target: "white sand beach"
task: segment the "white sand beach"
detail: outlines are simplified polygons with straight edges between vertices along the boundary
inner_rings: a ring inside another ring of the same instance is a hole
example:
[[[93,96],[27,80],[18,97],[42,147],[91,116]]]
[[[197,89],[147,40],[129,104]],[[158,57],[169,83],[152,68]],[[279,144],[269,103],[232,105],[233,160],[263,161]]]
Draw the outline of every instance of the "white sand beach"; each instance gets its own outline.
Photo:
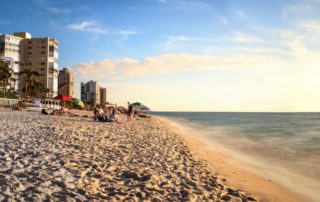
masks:
[[[299,201],[294,195],[277,185],[262,179],[254,175],[225,163],[226,158],[222,154],[205,151],[195,140],[182,136],[162,121],[156,118],[146,119],[133,119],[130,123],[123,120],[123,124],[110,124],[95,122],[89,117],[77,116],[46,116],[37,112],[17,111],[12,111],[8,109],[0,109],[0,190],[0,200],[23,201],[39,201],[44,200],[65,201],[178,201]],[[260,182],[260,187],[254,184]]]

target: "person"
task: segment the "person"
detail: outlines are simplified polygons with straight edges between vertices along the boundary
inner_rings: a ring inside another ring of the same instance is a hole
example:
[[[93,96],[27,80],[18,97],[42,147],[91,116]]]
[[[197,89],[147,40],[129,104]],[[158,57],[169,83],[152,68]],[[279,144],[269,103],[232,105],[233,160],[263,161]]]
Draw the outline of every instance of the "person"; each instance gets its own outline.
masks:
[[[117,111],[113,109],[111,116],[111,119],[116,123],[120,124],[121,123],[120,120],[119,113],[118,115],[119,111],[118,113]]]
[[[41,113],[46,115],[50,115],[49,114],[46,110],[47,109],[42,109]]]
[[[98,108],[95,108],[93,112],[94,114],[94,120],[95,122],[98,118],[99,114],[98,111],[99,113]]]
[[[109,118],[111,117],[106,114],[99,114],[97,119],[99,120],[97,121],[104,122],[113,122],[111,118]]]
[[[131,116],[133,112],[133,106],[129,103],[131,102],[128,102],[128,106],[127,117],[127,121],[131,121]]]
[[[99,107],[98,112],[100,115],[104,114],[105,112],[102,107]]]
[[[12,110],[21,111],[22,110],[19,103],[16,103],[12,108]]]

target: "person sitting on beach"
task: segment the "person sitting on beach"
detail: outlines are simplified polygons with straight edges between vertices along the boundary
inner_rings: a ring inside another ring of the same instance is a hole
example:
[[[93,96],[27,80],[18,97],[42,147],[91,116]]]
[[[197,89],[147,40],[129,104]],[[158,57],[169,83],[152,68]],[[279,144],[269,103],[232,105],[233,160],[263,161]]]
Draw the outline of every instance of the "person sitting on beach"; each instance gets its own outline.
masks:
[[[118,112],[117,111],[113,109],[113,111],[111,115],[111,119],[116,123],[120,123],[118,124],[122,123],[120,122],[120,118]]]
[[[21,111],[22,110],[19,103],[15,104],[12,108],[12,110]]]
[[[47,109],[43,109],[42,108],[41,113],[46,115],[50,115],[54,112],[49,110],[51,109],[45,110]]]
[[[103,122],[112,122],[112,119],[110,118],[111,117],[106,114],[99,114],[98,117],[98,121]]]
[[[99,115],[99,111],[98,108],[95,108],[93,112],[94,114],[94,121],[96,121],[97,120]]]

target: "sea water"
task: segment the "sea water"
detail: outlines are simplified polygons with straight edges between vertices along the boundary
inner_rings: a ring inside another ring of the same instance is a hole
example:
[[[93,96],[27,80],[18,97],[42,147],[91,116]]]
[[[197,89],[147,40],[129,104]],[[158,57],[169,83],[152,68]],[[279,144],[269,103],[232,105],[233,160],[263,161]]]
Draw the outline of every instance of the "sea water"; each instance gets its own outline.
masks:
[[[209,148],[211,147],[215,150],[221,150],[240,162],[248,168],[260,174],[264,177],[278,182],[284,186],[292,190],[304,195],[312,201],[320,201],[320,113],[239,113],[207,112],[157,112],[153,114],[169,119],[190,135],[204,142]]]

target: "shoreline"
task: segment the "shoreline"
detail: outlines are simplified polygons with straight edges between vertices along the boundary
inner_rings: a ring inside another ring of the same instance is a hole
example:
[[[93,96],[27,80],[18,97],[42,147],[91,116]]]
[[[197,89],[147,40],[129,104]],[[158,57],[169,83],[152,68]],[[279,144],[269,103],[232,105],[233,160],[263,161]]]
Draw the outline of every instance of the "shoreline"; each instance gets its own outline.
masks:
[[[291,202],[300,201],[309,201],[305,197],[288,189],[289,188],[284,187],[279,183],[266,178],[245,167],[241,166],[236,162],[234,158],[227,154],[219,150],[213,148],[204,143],[204,140],[198,139],[187,132],[183,130],[174,124],[180,124],[168,118],[160,116],[153,116],[157,119],[161,121],[166,125],[185,141],[190,148],[192,154],[201,160],[207,163],[207,166],[211,171],[225,179],[226,179],[226,184],[235,188],[240,189],[253,194],[257,199],[259,201],[293,201]]]

